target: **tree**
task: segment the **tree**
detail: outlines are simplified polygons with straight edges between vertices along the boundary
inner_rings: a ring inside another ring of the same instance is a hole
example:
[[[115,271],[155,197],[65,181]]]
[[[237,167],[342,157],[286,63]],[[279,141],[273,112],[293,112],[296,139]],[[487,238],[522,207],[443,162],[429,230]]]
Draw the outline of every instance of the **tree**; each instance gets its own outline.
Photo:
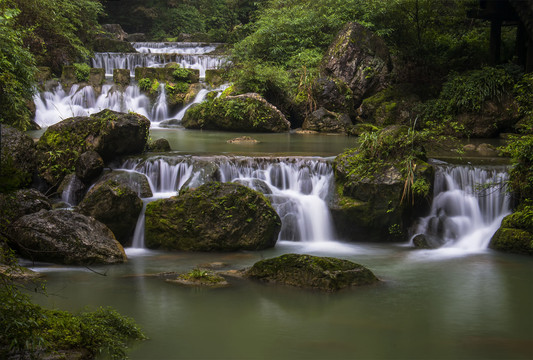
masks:
[[[32,99],[33,91],[33,78],[36,70],[34,57],[24,45],[21,39],[26,36],[28,31],[21,30],[16,28],[15,21],[21,12],[6,0],[0,0],[0,49],[3,49],[0,53],[0,122],[11,125],[25,131],[30,121],[30,113],[26,103]]]

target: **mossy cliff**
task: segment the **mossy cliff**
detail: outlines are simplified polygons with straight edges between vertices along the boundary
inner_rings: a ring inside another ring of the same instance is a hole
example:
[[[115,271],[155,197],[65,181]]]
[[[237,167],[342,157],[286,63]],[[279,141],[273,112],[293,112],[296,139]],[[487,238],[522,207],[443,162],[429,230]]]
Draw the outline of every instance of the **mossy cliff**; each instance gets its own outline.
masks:
[[[365,285],[375,283],[379,281],[372,272],[363,266],[350,261],[329,257],[320,257],[308,255],[290,254],[286,254],[275,258],[263,260],[256,263],[244,273],[246,277],[263,281],[299,287],[317,289],[324,291],[335,291],[354,286]]]
[[[503,219],[501,226],[493,236],[490,242],[489,247],[493,249],[507,252],[533,255],[533,205],[530,201],[529,203],[521,205],[513,214],[509,215]]]
[[[147,205],[146,211],[145,242],[147,247],[153,249],[181,250],[186,251],[220,251],[259,250],[269,248],[275,245],[281,225],[281,220],[268,201],[262,194],[238,184],[211,182],[194,189],[185,190],[178,196],[152,202]]]
[[[434,170],[425,160],[423,147],[416,145],[416,137],[407,127],[393,126],[380,131],[363,134],[359,149],[349,150],[335,158],[334,167],[337,186],[336,196],[332,205],[332,215],[338,232],[341,237],[352,240],[397,241],[406,240],[407,230],[413,220],[424,213],[429,207]]]

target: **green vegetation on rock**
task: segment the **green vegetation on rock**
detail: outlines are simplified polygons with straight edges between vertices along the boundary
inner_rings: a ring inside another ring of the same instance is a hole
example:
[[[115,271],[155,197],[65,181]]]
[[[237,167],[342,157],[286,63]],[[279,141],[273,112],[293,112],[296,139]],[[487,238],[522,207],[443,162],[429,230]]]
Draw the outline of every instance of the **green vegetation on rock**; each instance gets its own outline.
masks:
[[[350,261],[328,257],[320,257],[308,255],[290,254],[286,254],[278,257],[259,261],[249,269],[245,271],[245,275],[250,278],[264,281],[299,287],[316,289],[324,291],[335,291],[350,287],[371,284],[375,283],[379,281],[372,272],[363,266]]]

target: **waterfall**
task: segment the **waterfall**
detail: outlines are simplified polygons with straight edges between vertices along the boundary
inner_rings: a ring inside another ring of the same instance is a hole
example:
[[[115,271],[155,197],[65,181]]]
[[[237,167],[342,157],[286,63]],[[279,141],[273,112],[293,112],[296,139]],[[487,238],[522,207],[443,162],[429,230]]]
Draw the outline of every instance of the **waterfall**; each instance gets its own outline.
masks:
[[[452,247],[467,250],[479,250],[487,248],[491,238],[500,225],[502,218],[510,213],[510,199],[505,190],[505,183],[508,177],[505,168],[484,168],[465,166],[437,165],[436,169],[434,189],[434,197],[430,215],[420,220],[416,230],[416,234],[424,234],[428,242],[434,246]]]
[[[214,51],[221,44],[209,43],[181,42],[133,42],[132,45],[139,53],[168,53],[166,54],[175,53],[197,55],[201,55],[210,53]]]
[[[305,241],[332,241],[335,237],[329,210],[326,202],[333,184],[333,171],[330,163],[323,158],[259,158],[218,156],[212,157],[203,157],[183,156],[163,157],[159,156],[142,161],[138,160],[127,160],[121,167],[142,173],[149,177],[155,199],[173,195],[184,186],[196,187],[208,181],[217,179],[223,182],[236,182],[254,189],[262,193],[271,200],[272,205],[282,220],[282,228],[278,240]]]

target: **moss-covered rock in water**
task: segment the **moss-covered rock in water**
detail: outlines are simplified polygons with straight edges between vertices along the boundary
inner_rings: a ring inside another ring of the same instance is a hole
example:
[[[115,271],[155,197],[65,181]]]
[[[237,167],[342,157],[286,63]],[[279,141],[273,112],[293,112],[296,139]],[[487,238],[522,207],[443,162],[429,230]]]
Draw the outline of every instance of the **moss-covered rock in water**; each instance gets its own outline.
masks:
[[[359,119],[364,122],[371,123],[381,127],[396,124],[409,125],[412,120],[416,118],[416,105],[420,103],[420,98],[413,91],[412,86],[408,85],[398,84],[389,87],[368,98],[364,99],[358,111]]]
[[[1,124],[0,129],[1,132],[0,137],[0,191],[6,191],[28,186],[32,181],[33,174],[35,174],[37,169],[37,163],[35,145],[33,141],[30,137],[18,130],[7,125]]]
[[[193,251],[218,251],[259,250],[269,248],[275,245],[281,225],[280,219],[266,198],[261,194],[244,186],[231,183],[210,182],[195,189],[189,189],[178,196],[149,203],[146,208],[145,243],[148,248]]]
[[[333,219],[339,236],[350,240],[363,241],[402,241],[407,239],[407,230],[413,220],[424,214],[430,206],[434,173],[433,167],[421,158],[404,153],[406,145],[403,141],[407,133],[403,127],[391,127],[367,136],[367,140],[374,143],[367,148],[358,150],[350,150],[338,156],[333,163],[337,186],[336,197],[331,206]],[[388,153],[382,159],[380,152]],[[407,143],[407,147],[411,152],[411,144]]]
[[[242,95],[221,97],[191,107],[186,113],[182,121],[183,126],[190,129],[197,129],[252,132],[285,132],[290,130],[290,124],[282,113],[275,107],[258,94],[252,93]]]
[[[502,220],[501,226],[491,239],[489,247],[496,250],[507,252],[533,255],[533,204],[522,204],[515,213],[509,215]]]
[[[76,176],[82,181],[86,184],[89,184],[101,174],[104,166],[104,162],[100,155],[94,151],[90,150],[81,154],[78,159],[75,166]]]
[[[110,180],[114,182],[128,187],[141,198],[145,198],[152,197],[153,195],[148,178],[143,174],[137,172],[117,170],[113,171],[105,174],[98,179],[94,185],[95,187],[102,183],[106,182]]]
[[[95,52],[107,52],[130,53],[136,53],[137,51],[130,42],[118,40],[118,39],[105,38],[101,37],[93,40],[93,48]]]
[[[360,24],[351,22],[347,24],[339,33],[323,57],[322,72],[327,76],[341,80],[349,86],[353,93],[354,106],[357,108],[363,99],[373,95],[387,86],[389,82],[389,78],[392,66],[388,49],[383,39],[382,39]]]
[[[379,281],[373,273],[363,266],[347,260],[328,257],[320,257],[308,255],[290,254],[286,254],[275,258],[263,260],[256,263],[244,273],[247,277],[264,281],[299,287],[317,289],[325,291],[335,291],[354,286],[365,285],[372,284]]]
[[[62,264],[81,265],[121,263],[127,260],[123,248],[116,240],[111,231],[106,226],[92,218],[69,210],[54,210],[48,211],[42,210],[36,213],[23,216],[11,225],[10,232],[12,241],[9,245],[17,250],[22,257],[37,261],[44,261]]]
[[[78,211],[83,214],[92,217],[106,225],[113,233],[118,241],[123,245],[129,244],[142,208],[142,202],[135,192],[126,185],[122,185],[112,180],[107,180],[96,185],[89,191],[81,202],[78,207]]]
[[[322,107],[307,116],[302,126],[302,130],[308,130],[320,132],[331,133],[345,133],[347,128],[349,128],[352,124],[350,117],[346,114],[341,114],[326,110],[326,109]]]
[[[87,117],[72,117],[51,126],[45,132],[41,137],[37,145],[39,164],[39,174],[51,185],[58,184],[66,174],[74,171],[76,163],[81,154],[89,150],[97,152],[105,162],[112,160],[120,156],[138,154],[143,152],[148,138],[150,122],[146,117],[133,113],[122,113],[109,110],[105,110]]]

